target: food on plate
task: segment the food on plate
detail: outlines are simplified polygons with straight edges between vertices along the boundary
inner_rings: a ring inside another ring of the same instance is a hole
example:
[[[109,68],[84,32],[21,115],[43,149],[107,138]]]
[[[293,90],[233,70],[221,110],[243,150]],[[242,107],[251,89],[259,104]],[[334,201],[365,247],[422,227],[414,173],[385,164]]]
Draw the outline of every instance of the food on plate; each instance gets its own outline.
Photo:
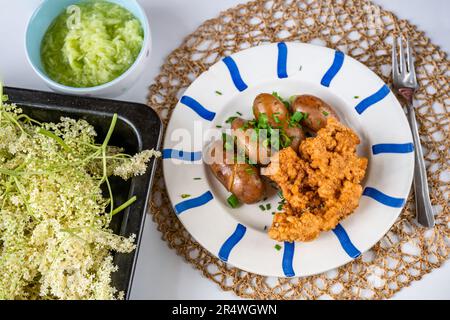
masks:
[[[64,85],[75,87],[93,87],[109,82],[121,75],[133,64],[142,48],[143,40],[143,29],[138,19],[128,10],[117,4],[105,1],[85,1],[69,7],[55,19],[46,32],[41,45],[41,60],[45,71],[51,79]]]
[[[333,116],[326,121],[326,126],[318,131],[316,137],[308,138],[301,143],[298,154],[291,147],[281,150],[276,156],[268,168],[269,176],[281,189],[285,200],[284,211],[275,214],[272,225],[268,233],[271,238],[280,241],[310,241],[316,238],[321,231],[327,231],[332,229],[344,218],[350,214],[357,208],[362,192],[361,181],[364,177],[368,159],[356,155],[356,147],[360,142],[358,136],[350,129],[338,122]]]
[[[319,98],[314,95],[299,95],[294,98],[292,104],[292,108],[293,112],[299,111],[308,115],[305,119],[302,119],[302,125],[315,132],[324,127],[325,127],[328,118],[332,117],[339,120],[339,118],[334,110],[329,105]]]
[[[123,294],[115,289],[111,282],[111,274],[118,270],[113,261],[114,252],[128,253],[134,250],[135,235],[124,237],[114,234],[109,225],[112,218],[135,201],[136,196],[123,203],[115,204],[109,178],[114,175],[126,179],[145,173],[149,158],[160,155],[157,151],[147,150],[133,156],[124,153],[121,148],[108,146],[118,116],[114,116],[106,138],[99,144],[95,142],[96,132],[87,121],[64,118],[58,123],[41,123],[22,113],[19,107],[0,101],[0,293],[0,299],[107,299],[122,298]]]
[[[258,143],[259,139],[259,132],[255,130],[252,124],[250,124],[246,121],[241,118],[236,118],[231,122],[232,136],[236,138],[236,142],[237,146],[240,150],[243,150],[248,157],[250,163],[255,164],[260,164],[265,165],[269,164],[270,157],[271,153],[267,145],[261,144],[263,143]]]
[[[310,241],[316,238],[320,232],[333,229],[343,219],[356,209],[362,193],[361,181],[364,177],[368,159],[357,156],[356,147],[361,142],[355,132],[339,122],[339,118],[333,108],[316,96],[306,94],[293,96],[287,101],[275,93],[261,93],[255,97],[252,108],[254,118],[249,121],[232,115],[226,122],[231,124],[231,139],[219,141],[215,145],[218,151],[226,150],[225,155],[210,166],[215,176],[233,195],[228,200],[230,206],[235,207],[234,203],[238,200],[245,203],[256,203],[264,197],[264,177],[270,178],[281,190],[280,194],[282,199],[274,213],[273,223],[267,234],[276,241]],[[259,206],[265,208],[269,204]]]
[[[236,154],[233,150],[228,150],[224,149],[224,143],[222,140],[217,140],[209,148],[206,155],[208,163],[210,163],[209,167],[214,175],[224,186],[227,190],[233,193],[240,202],[248,204],[255,203],[261,200],[264,196],[265,189],[259,173],[256,167],[244,162],[239,162],[235,160]]]

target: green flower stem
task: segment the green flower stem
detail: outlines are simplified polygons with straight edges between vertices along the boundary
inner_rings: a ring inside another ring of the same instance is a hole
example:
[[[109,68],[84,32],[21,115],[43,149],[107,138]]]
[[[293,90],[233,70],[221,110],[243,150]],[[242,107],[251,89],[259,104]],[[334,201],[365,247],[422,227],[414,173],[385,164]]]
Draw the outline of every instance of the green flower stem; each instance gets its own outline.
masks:
[[[136,198],[138,197],[134,196],[127,201],[115,209],[113,210],[111,215],[113,216],[118,213],[125,209],[132,204],[138,199]]]
[[[69,146],[64,142],[64,140],[53,133],[49,131],[39,127],[38,132],[39,133],[50,138],[54,140],[60,145],[61,145],[66,152],[70,152],[71,150]]]
[[[0,168],[0,173],[3,174],[11,176],[15,176],[16,177],[21,175],[17,172],[16,171],[2,168]]]
[[[111,218],[113,213],[114,207],[113,195],[112,191],[107,174],[106,155],[106,146],[104,149],[102,146],[103,165],[103,176],[102,181],[104,181],[106,182],[110,198],[111,203],[110,204],[110,216]]]

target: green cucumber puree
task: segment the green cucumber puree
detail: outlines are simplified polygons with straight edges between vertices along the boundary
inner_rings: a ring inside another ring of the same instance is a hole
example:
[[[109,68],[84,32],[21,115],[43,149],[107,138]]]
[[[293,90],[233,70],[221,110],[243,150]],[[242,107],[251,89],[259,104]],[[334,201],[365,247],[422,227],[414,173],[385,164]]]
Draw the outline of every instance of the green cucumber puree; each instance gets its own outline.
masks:
[[[41,45],[41,58],[43,66],[48,76],[58,83],[73,87],[90,87],[100,85],[113,80],[126,71],[135,61],[142,47],[143,39],[143,30],[139,21],[127,10],[119,5],[104,1],[85,1],[69,7],[54,20],[46,32]]]

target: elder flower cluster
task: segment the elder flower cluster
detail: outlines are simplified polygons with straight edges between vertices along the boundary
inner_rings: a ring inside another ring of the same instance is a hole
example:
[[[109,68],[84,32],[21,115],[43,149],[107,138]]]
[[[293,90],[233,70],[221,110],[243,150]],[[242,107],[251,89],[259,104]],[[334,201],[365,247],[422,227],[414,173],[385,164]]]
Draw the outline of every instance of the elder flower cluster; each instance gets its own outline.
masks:
[[[115,209],[113,205],[113,196],[108,177],[113,174],[127,179],[135,175],[143,174],[151,157],[160,155],[158,151],[148,150],[132,156],[123,153],[121,148],[107,146],[117,118],[114,118],[107,136],[101,145],[95,142],[96,132],[87,121],[62,118],[60,123],[42,123],[30,118],[14,105],[4,103],[0,100],[0,299],[112,299],[123,298],[123,293],[116,291],[111,282],[111,274],[118,270],[113,261],[113,252],[130,253],[135,249],[135,236],[122,237],[113,233],[109,226],[111,218],[133,202],[135,198]]]

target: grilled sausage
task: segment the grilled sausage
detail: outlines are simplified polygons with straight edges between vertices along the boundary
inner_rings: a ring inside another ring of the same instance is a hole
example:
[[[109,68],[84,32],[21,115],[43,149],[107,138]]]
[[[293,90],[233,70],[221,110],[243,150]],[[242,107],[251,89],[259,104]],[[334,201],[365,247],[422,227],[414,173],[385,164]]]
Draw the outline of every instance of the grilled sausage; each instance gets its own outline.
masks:
[[[234,194],[239,200],[241,202],[248,204],[255,203],[261,200],[264,196],[265,189],[257,168],[246,163],[237,163],[234,159],[234,152],[223,150],[223,141],[217,141],[209,148],[206,156],[208,160],[207,162],[214,176],[224,185],[226,189]]]
[[[267,114],[269,124],[274,128],[282,128],[287,125],[287,122],[289,118],[289,111],[286,107],[281,101],[271,94],[265,93],[260,93],[255,99],[253,105],[253,113],[256,119],[260,119],[259,118],[261,114]]]
[[[300,111],[299,112],[307,113],[307,119],[302,120],[302,124],[314,132],[326,126],[327,118],[333,117],[339,120],[339,118],[336,113],[329,105],[319,98],[315,96],[311,95],[298,95],[294,100],[292,104],[292,112]]]

